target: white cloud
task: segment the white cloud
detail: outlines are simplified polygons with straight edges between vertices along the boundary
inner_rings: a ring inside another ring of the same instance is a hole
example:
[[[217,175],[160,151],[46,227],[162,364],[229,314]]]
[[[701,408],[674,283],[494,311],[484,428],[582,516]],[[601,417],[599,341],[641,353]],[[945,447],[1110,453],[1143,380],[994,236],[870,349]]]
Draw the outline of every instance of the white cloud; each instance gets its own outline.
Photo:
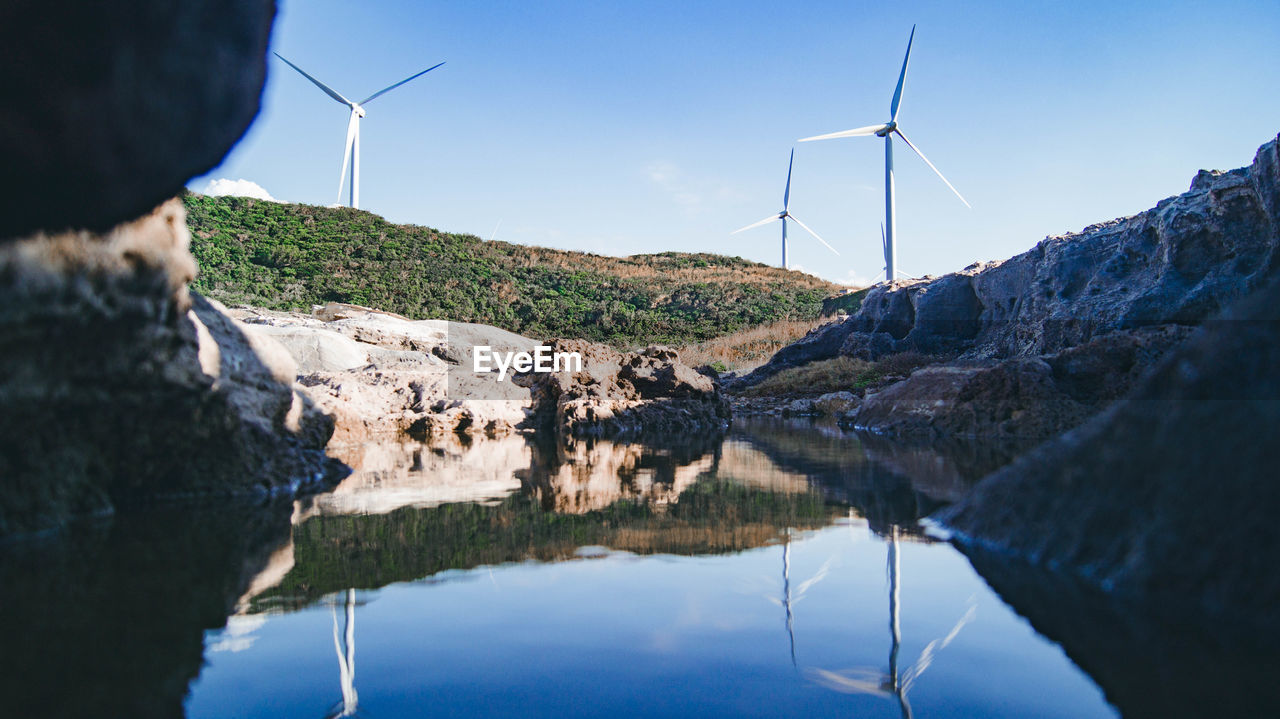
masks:
[[[261,186],[255,182],[243,179],[232,180],[223,178],[211,180],[204,190],[204,194],[212,196],[240,196],[278,202],[275,198]]]
[[[730,185],[711,177],[691,176],[675,163],[663,160],[652,162],[645,166],[644,173],[649,182],[669,195],[672,202],[682,208],[687,215],[697,215],[708,209],[708,199],[719,204],[731,203],[742,199],[742,193]]]

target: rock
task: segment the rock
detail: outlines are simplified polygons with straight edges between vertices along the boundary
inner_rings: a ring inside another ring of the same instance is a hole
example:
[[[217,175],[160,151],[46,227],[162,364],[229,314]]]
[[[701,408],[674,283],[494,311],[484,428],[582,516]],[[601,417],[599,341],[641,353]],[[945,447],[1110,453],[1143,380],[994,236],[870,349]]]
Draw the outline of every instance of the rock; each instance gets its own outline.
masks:
[[[188,293],[185,285],[194,272],[181,203],[175,199],[145,217],[101,235],[80,232],[35,236],[0,245],[0,399],[0,534],[55,528],[80,515],[108,513],[121,504],[159,497],[291,490],[339,471],[322,451],[333,424],[293,387],[295,369],[286,352],[268,338],[244,333],[212,302]]]
[[[855,410],[860,404],[863,399],[848,391],[838,391],[822,395],[813,401],[813,407],[816,413],[820,416],[840,418]]]
[[[1274,609],[1280,601],[1280,575],[1274,570],[1280,553],[1280,533],[1275,530],[1275,513],[1280,504],[1280,485],[1273,476],[1280,463],[1280,444],[1274,441],[1280,422],[1280,285],[1274,284],[1203,327],[1156,366],[1131,394],[1082,426],[1042,446],[984,479],[965,500],[938,515],[960,543],[1018,556],[1038,564],[1068,571],[1116,594],[1157,597],[1164,603],[1188,604],[1234,622],[1258,622],[1280,632]]]
[[[520,381],[530,387],[540,423],[549,423],[569,436],[632,436],[647,433],[672,433],[717,430],[727,426],[730,415],[729,406],[713,379],[682,364],[676,352],[666,347],[652,346],[639,352],[620,352],[607,346],[580,340],[554,340],[548,344],[553,352],[577,352],[583,359],[582,371],[523,375]]]
[[[0,75],[6,78],[6,102],[0,108],[0,182],[7,203],[0,217],[0,239],[16,239],[40,229],[84,228],[99,232],[141,216],[182,191],[183,183],[217,165],[257,114],[265,73],[265,55],[275,8],[271,0],[207,0],[86,3],[57,0],[9,0],[0,11]]]
[[[844,421],[849,425],[879,433],[903,436],[1048,439],[1076,426],[1133,387],[1143,371],[1192,332],[1188,327],[1164,326],[1109,333],[1082,345],[1051,355],[994,362],[943,365],[918,369],[910,377],[868,396]]]
[[[358,343],[339,333],[312,327],[297,327],[262,325],[245,325],[253,332],[270,337],[283,346],[296,363],[298,372],[305,374],[322,371],[327,372],[340,372],[365,366],[370,363],[370,353]]]
[[[1091,226],[1079,233],[1047,238],[1025,253],[1002,262],[978,264],[940,278],[883,283],[869,290],[856,313],[842,322],[819,328],[798,342],[783,348],[767,363],[732,385],[735,390],[751,386],[785,369],[842,354],[871,360],[906,351],[974,359],[1027,358],[1060,352],[1107,333],[1155,325],[1196,326],[1266,281],[1276,265],[1280,231],[1280,144],[1280,137],[1260,147],[1251,166],[1227,172],[1200,172],[1187,193],[1161,201],[1155,208],[1134,216]]]

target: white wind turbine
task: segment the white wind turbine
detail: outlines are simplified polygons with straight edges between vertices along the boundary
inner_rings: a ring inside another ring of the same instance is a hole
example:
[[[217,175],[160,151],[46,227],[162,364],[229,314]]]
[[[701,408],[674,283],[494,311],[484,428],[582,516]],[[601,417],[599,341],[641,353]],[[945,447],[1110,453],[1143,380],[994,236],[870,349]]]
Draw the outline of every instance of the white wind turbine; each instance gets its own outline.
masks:
[[[795,222],[830,250],[838,255],[838,251],[819,236],[811,229],[799,220],[789,213],[789,196],[792,166],[794,159],[794,149],[792,149],[788,169],[786,188],[784,192],[784,207],[782,211],[760,221],[734,231],[730,234],[735,234],[780,220],[782,221],[782,269],[788,269],[787,218]]]
[[[928,159],[903,133],[897,123],[915,28],[913,27],[899,78],[890,106],[890,120],[886,123],[801,139],[800,142],[851,137],[876,135],[885,139],[885,174],[886,222],[883,241],[886,279],[891,282],[897,277],[897,265],[895,191],[892,137],[894,133],[923,160],[968,208],[970,204]]]
[[[350,165],[349,207],[359,208],[359,122],[366,114],[364,105],[390,91],[415,79],[420,76],[446,63],[442,62],[385,88],[358,102],[351,101],[289,61],[278,53],[273,53],[279,58],[318,87],[337,102],[350,108],[350,116],[346,136],[342,169],[340,175],[337,201],[341,202],[343,185]]]

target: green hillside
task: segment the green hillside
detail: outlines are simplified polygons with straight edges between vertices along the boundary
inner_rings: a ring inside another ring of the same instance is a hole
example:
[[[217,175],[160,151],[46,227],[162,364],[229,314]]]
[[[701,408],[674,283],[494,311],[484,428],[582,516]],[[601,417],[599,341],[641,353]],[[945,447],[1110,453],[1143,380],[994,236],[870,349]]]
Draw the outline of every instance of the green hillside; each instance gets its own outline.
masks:
[[[420,226],[392,224],[371,212],[188,193],[185,197],[194,254],[201,269],[193,288],[220,301],[278,309],[296,309],[331,301],[359,304],[409,316],[486,323],[538,338],[573,337],[621,344],[700,341],[779,320],[816,320],[824,299],[838,288],[811,276],[733,258],[708,254],[665,253],[621,258],[484,241],[472,235],[447,233]]]

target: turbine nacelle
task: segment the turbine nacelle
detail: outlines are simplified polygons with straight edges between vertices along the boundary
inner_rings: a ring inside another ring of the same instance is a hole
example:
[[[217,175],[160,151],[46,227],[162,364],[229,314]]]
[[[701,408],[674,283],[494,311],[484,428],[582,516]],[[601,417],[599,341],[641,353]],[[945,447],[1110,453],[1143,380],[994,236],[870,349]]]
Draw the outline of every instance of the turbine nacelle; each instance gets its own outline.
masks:
[[[350,107],[357,117],[361,118],[365,117],[366,113],[365,109],[360,105],[356,103],[351,103]]]
[[[897,130],[897,123],[893,121],[888,122],[880,129],[874,132],[875,135],[881,137],[885,137]]]

